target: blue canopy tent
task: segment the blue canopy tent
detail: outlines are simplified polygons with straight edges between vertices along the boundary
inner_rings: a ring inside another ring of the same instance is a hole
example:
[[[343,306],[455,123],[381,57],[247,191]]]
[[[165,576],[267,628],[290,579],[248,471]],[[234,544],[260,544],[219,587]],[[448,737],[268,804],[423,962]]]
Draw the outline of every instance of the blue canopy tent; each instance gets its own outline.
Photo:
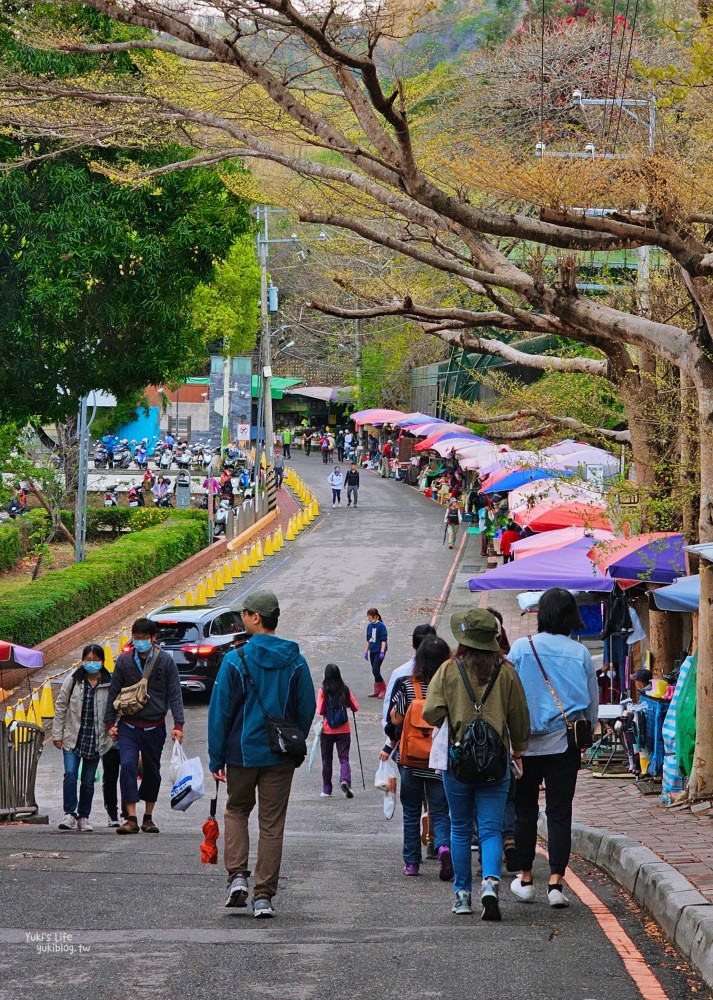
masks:
[[[513,490],[527,483],[538,480],[562,477],[568,477],[572,475],[572,470],[531,468],[517,469],[483,489],[482,493],[501,493]]]
[[[668,586],[653,590],[653,598],[658,610],[694,613],[699,610],[700,588],[700,575],[692,575],[681,579]]]

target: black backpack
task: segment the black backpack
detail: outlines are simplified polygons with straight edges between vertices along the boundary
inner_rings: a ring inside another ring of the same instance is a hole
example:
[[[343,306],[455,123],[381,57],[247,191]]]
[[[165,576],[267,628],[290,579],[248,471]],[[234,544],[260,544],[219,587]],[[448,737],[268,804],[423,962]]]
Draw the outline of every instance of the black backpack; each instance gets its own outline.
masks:
[[[497,663],[479,705],[464,666],[460,660],[455,661],[469,696],[476,710],[476,716],[466,728],[459,742],[449,748],[449,767],[455,779],[465,784],[484,785],[502,781],[508,773],[508,753],[500,735],[495,728],[481,716],[482,708],[491,692],[499,675],[501,664]]]
[[[337,728],[344,725],[348,722],[348,717],[346,705],[346,694],[336,699],[331,696],[326,697],[326,719],[330,728]]]
[[[447,513],[447,523],[453,525],[459,524],[459,515],[457,509],[449,509]]]

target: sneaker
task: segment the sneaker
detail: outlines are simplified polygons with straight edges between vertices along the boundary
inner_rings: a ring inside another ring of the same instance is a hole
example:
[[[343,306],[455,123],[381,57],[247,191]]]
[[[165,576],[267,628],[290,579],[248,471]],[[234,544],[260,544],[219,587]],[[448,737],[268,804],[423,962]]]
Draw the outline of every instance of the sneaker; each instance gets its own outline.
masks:
[[[71,814],[66,814],[62,820],[58,825],[58,829],[65,831],[72,831],[77,829],[77,819]]]
[[[426,860],[439,860],[439,852],[435,847],[435,843],[428,843],[426,846]]]
[[[558,909],[566,908],[570,905],[568,899],[563,892],[563,883],[548,886],[547,897],[550,907]]]
[[[156,824],[154,822],[151,814],[144,816],[141,826],[141,830],[146,833],[154,833],[158,834],[160,831]]]
[[[114,817],[110,817],[108,821],[107,826],[111,828],[115,828],[120,826],[120,822],[118,818]]]
[[[403,871],[404,875],[410,877],[419,875],[419,867],[420,867],[418,863],[406,863]]]
[[[452,880],[454,876],[454,872],[453,867],[450,849],[445,846],[438,848],[438,855],[440,867],[439,870],[439,878],[441,881],[448,882]]]
[[[261,897],[253,900],[253,916],[256,918],[269,918],[274,917],[275,913],[273,908],[271,899],[268,897]]]
[[[116,830],[117,834],[122,835],[138,834],[139,830],[138,821],[134,816],[126,819],[124,823],[119,826]]]
[[[511,891],[521,902],[528,903],[532,903],[534,900],[535,892],[533,883],[523,884],[519,875],[512,882],[510,886]]]
[[[80,817],[77,821],[77,830],[80,832],[93,832],[94,829],[89,822],[88,818]]]
[[[481,919],[485,921],[501,921],[501,915],[498,898],[498,883],[486,878],[482,883],[481,896],[482,912]]]
[[[465,890],[461,890],[456,893],[455,903],[452,908],[452,913],[459,915],[467,915],[472,914],[471,899],[471,894]]]
[[[242,908],[247,906],[248,896],[248,885],[246,877],[242,875],[238,875],[230,882],[229,887],[228,896],[224,905],[227,908]]]
[[[323,791],[320,793],[320,797],[324,798],[329,797],[332,795],[331,791]]]
[[[514,873],[519,871],[517,852],[514,841],[508,841],[504,843],[504,854],[506,870],[510,873]]]
[[[348,781],[342,781],[340,784],[341,789],[344,793],[347,799],[351,799],[355,796]]]

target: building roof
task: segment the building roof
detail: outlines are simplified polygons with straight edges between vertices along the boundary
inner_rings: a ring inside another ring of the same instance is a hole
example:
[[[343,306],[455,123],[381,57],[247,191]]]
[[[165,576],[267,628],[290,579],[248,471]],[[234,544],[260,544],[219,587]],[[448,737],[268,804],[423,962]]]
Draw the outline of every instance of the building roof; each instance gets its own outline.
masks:
[[[278,399],[282,399],[285,391],[303,381],[302,379],[296,378],[282,378],[273,376],[271,379],[271,396],[273,400]],[[252,398],[259,398],[260,394],[260,376],[252,375]]]

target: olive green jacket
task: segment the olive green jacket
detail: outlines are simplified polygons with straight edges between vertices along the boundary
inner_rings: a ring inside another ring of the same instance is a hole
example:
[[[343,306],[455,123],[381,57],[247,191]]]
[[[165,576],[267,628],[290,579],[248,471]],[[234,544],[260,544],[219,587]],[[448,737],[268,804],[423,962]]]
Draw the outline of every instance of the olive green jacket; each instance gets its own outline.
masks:
[[[505,745],[510,745],[513,751],[519,752],[527,748],[529,736],[529,714],[524,689],[514,668],[508,661],[502,661],[498,678],[482,710],[482,717],[500,733]],[[450,744],[458,742],[476,713],[454,660],[447,660],[438,670],[429,684],[423,714],[425,720],[431,725],[440,726],[447,716],[450,723]],[[466,665],[466,671],[479,704],[487,685],[478,684],[474,671]]]

